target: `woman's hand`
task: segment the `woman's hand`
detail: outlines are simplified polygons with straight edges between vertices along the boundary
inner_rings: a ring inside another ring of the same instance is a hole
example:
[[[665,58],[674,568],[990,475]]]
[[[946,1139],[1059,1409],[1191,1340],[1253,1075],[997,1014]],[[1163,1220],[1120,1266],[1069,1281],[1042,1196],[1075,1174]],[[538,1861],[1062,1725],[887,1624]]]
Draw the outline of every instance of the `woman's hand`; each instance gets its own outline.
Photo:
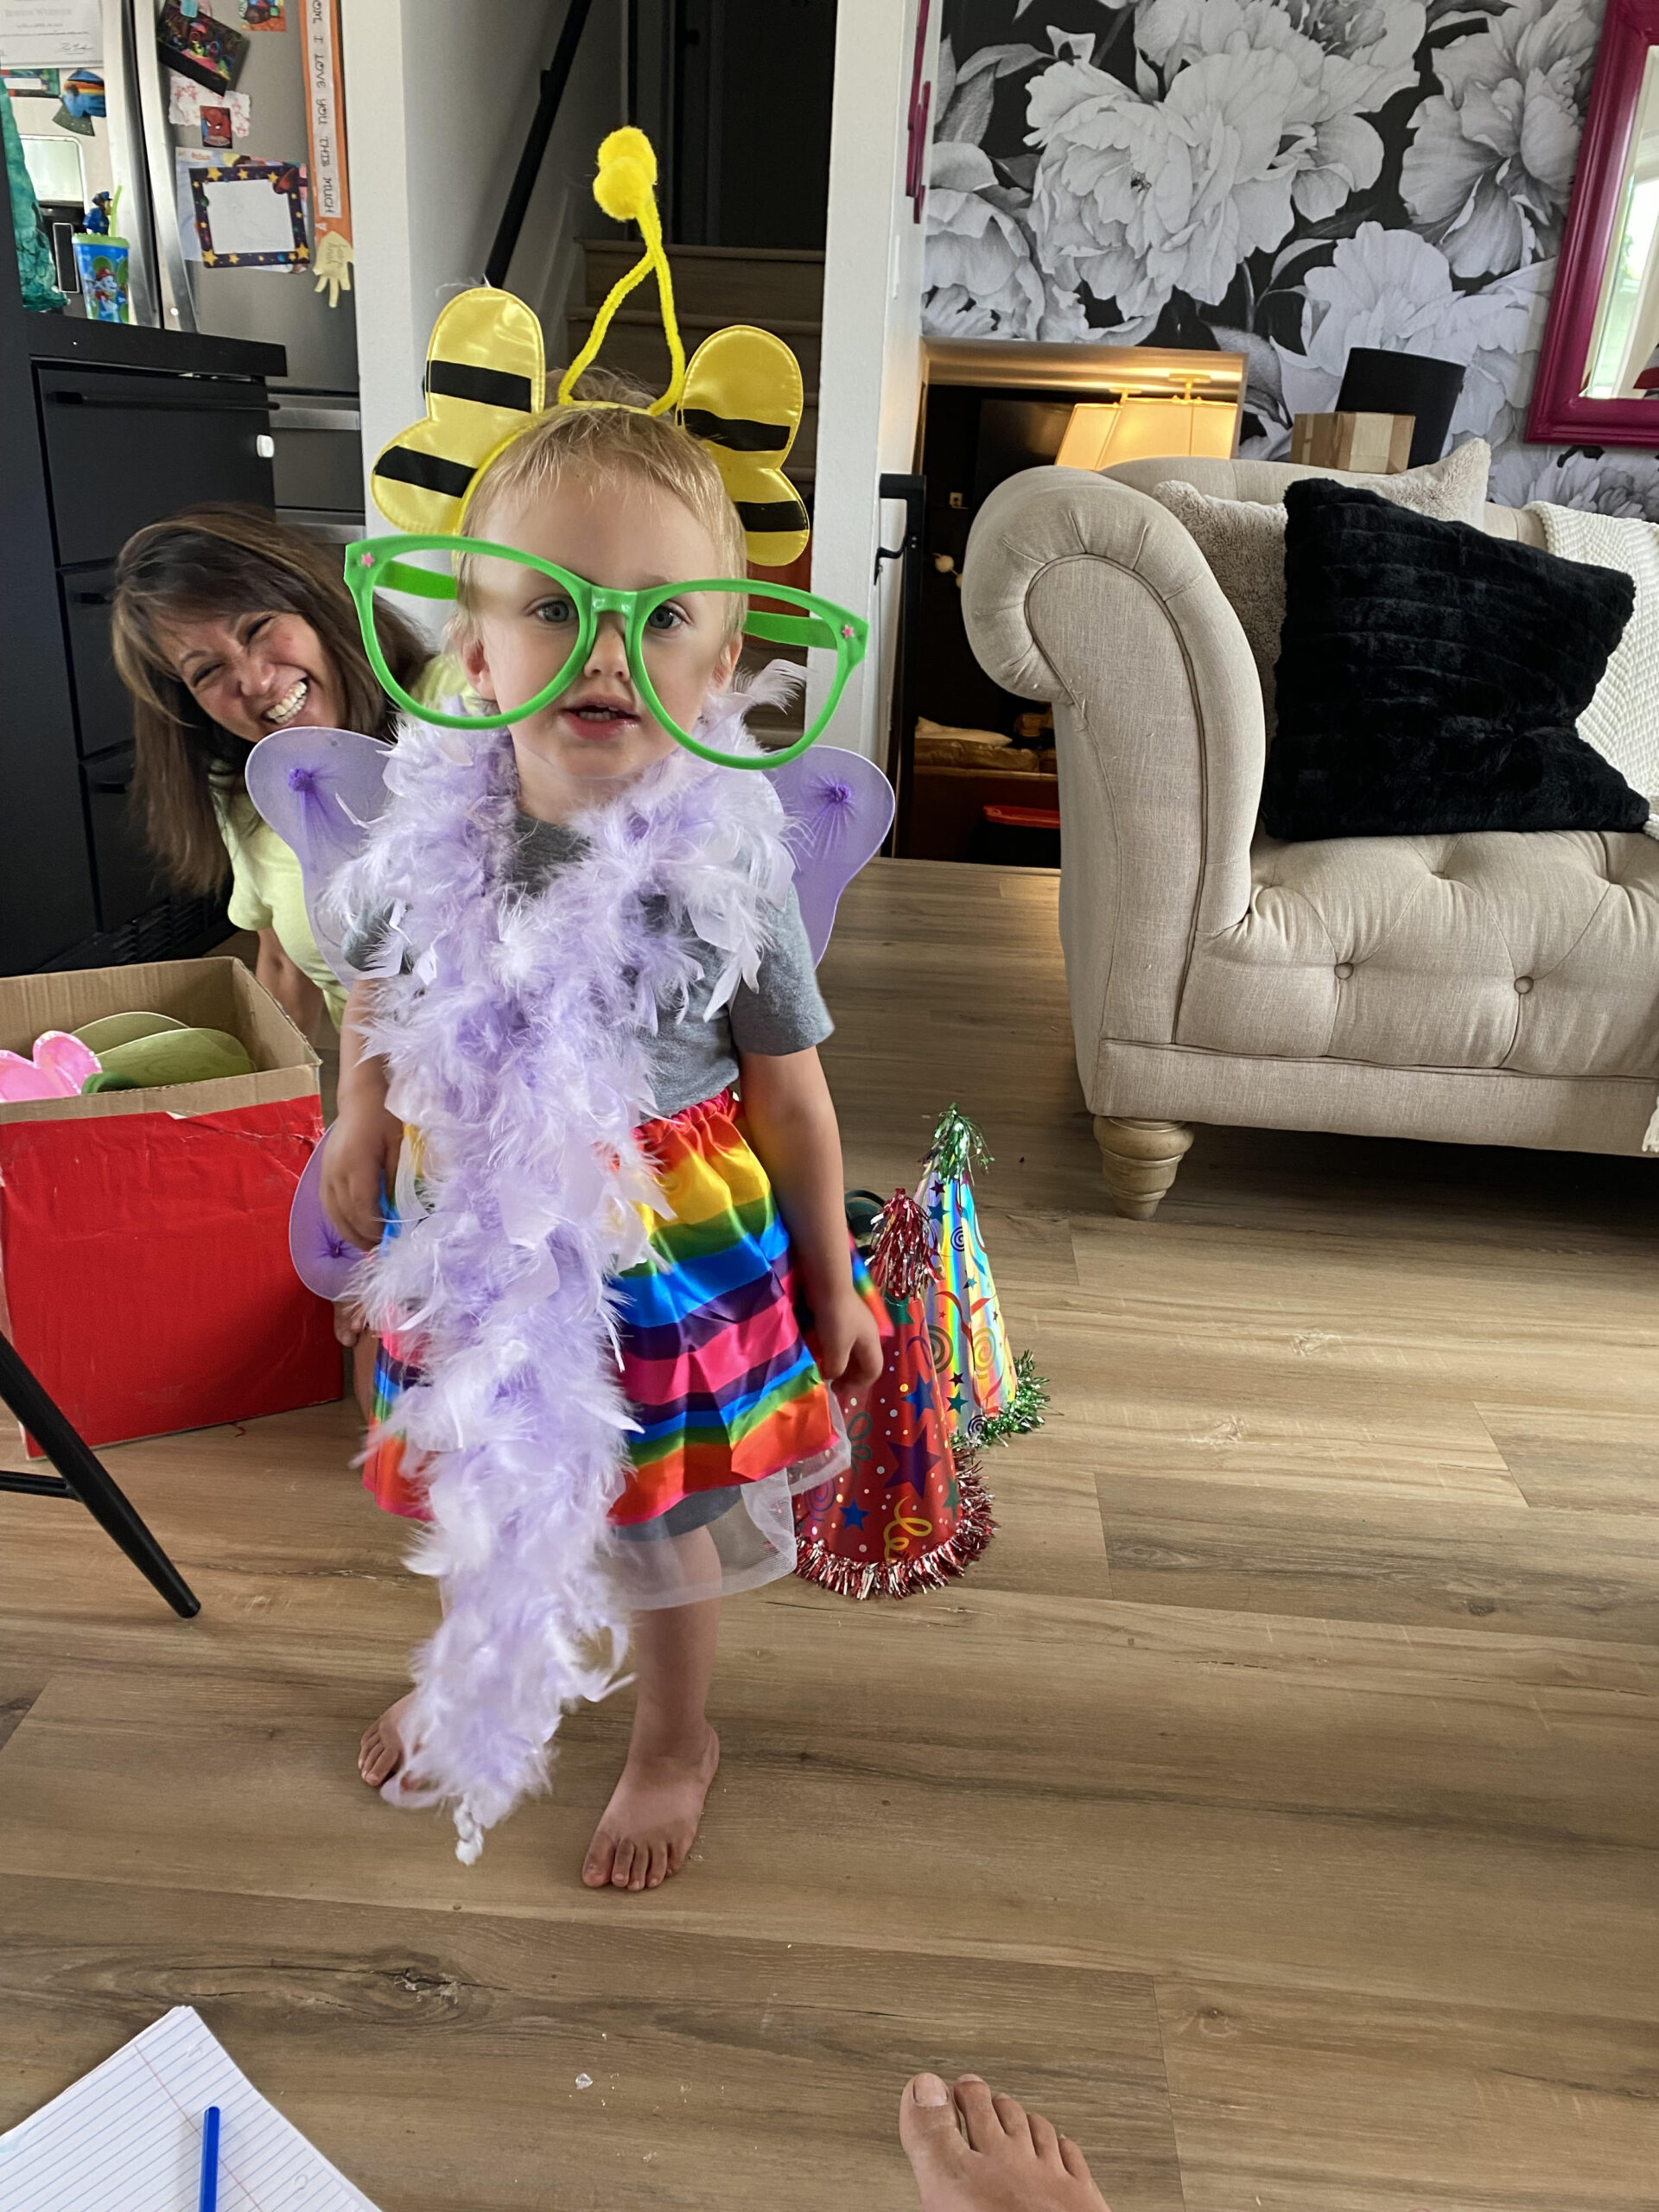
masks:
[[[383,1188],[388,1198],[394,1189],[404,1125],[395,1115],[371,1102],[343,1109],[330,1135],[323,1158],[321,1192],[323,1211],[336,1230],[361,1249],[372,1251],[379,1243],[385,1226]]]
[[[834,1389],[844,1413],[850,1414],[881,1375],[884,1359],[880,1333],[874,1314],[849,1282],[844,1294],[835,1293],[826,1300],[824,1311],[814,1310],[813,1330],[820,1372]]]

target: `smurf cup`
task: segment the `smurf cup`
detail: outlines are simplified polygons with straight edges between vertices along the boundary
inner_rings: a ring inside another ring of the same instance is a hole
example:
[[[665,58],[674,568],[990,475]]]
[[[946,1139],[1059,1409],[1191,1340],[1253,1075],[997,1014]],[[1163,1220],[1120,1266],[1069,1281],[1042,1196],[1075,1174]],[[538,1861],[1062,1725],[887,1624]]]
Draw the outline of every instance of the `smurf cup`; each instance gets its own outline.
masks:
[[[130,321],[129,289],[129,251],[127,241],[118,238],[79,234],[73,238],[76,264],[88,319],[124,323]]]

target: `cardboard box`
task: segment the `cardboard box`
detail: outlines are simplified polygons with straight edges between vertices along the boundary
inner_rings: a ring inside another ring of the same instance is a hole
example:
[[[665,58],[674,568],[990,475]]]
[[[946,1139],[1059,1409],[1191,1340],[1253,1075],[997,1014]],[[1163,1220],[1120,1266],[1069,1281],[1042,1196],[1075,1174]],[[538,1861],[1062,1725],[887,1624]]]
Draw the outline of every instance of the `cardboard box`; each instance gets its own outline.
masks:
[[[0,979],[0,1046],[27,1056],[44,1029],[72,1030],[109,1013],[148,1010],[235,1033],[255,1065],[252,1075],[205,1083],[0,1106],[0,1326],[75,1427],[92,1446],[248,1419],[340,1397],[343,1376],[329,1308],[299,1283],[288,1253],[287,1217],[294,1190],[322,1130],[316,1055],[242,962],[225,957]]]
[[[1408,468],[1415,420],[1414,416],[1344,412],[1298,415],[1293,420],[1290,459],[1297,465],[1367,474],[1396,474]]]

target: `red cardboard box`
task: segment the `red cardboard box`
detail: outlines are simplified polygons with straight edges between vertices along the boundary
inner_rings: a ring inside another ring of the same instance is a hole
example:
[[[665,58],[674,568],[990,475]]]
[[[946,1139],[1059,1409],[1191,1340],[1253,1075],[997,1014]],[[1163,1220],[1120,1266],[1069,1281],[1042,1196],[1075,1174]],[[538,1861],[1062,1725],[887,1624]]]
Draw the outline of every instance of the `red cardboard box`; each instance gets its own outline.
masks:
[[[93,1446],[244,1420],[340,1397],[343,1369],[328,1306],[299,1283],[288,1253],[287,1219],[294,1190],[322,1129],[315,1054],[242,962],[226,957],[0,979],[0,1046],[28,1056],[42,1030],[71,1030],[109,1013],[149,1010],[236,1034],[255,1065],[252,1075],[213,1082],[0,1106],[0,1327],[84,1438]]]

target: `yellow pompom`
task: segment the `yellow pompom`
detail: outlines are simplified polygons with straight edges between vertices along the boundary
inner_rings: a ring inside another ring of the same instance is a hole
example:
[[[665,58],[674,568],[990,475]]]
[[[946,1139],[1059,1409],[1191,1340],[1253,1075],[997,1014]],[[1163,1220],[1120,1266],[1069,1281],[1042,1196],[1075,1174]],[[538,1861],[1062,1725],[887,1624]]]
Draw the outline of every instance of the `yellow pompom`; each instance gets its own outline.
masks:
[[[657,159],[647,137],[636,127],[626,126],[610,133],[599,148],[597,173],[594,183],[594,197],[603,213],[619,222],[640,219],[641,211],[652,204],[657,176]]]

